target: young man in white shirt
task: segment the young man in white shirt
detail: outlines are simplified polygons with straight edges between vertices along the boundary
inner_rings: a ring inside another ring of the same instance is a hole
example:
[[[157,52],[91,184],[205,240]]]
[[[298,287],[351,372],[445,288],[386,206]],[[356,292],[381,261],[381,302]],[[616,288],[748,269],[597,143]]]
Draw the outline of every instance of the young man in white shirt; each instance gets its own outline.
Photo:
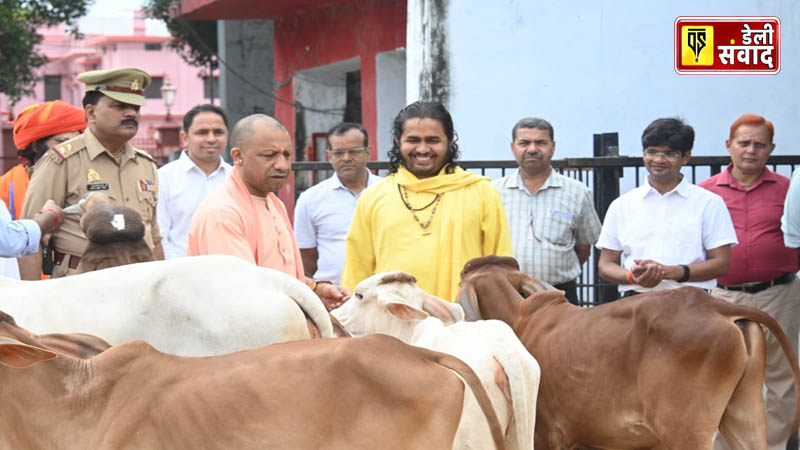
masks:
[[[231,165],[225,162],[221,156],[226,147],[228,139],[228,121],[223,109],[214,105],[205,104],[196,106],[184,115],[183,128],[180,133],[181,140],[186,148],[178,159],[163,166],[158,170],[159,186],[157,209],[158,224],[162,234],[165,259],[185,256],[190,219],[201,202],[224,182],[231,170]]]
[[[712,192],[689,183],[681,172],[681,167],[689,161],[694,138],[693,128],[677,118],[663,118],[653,121],[644,131],[642,137],[644,164],[649,173],[646,183],[622,195],[612,202],[606,214],[597,246],[601,251],[598,267],[600,276],[611,282],[619,284],[619,290],[623,297],[652,290],[666,289],[689,285],[709,290],[716,286],[715,279],[727,273],[730,262],[730,247],[738,243],[729,212],[722,198]]]
[[[366,166],[370,153],[367,131],[359,123],[343,122],[333,127],[328,133],[326,155],[336,173],[326,180],[304,191],[299,197],[295,207],[294,220],[295,234],[298,242],[306,276],[319,280],[328,280],[338,285],[344,263],[346,248],[345,242],[358,198],[365,189],[383,179],[369,172]]]

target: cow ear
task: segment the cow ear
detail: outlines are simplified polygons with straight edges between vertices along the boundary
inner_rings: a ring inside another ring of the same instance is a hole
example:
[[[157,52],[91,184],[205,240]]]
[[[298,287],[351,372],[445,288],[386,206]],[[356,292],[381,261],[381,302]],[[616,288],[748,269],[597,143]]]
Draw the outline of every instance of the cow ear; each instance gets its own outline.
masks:
[[[386,307],[390,314],[402,320],[423,320],[429,317],[429,314],[424,311],[405,303],[397,302],[389,302]]]
[[[523,274],[520,274],[522,278],[520,285],[519,292],[525,299],[534,293],[538,292],[555,290],[555,288],[550,284]]]
[[[0,364],[14,368],[22,368],[42,361],[54,358],[58,355],[51,351],[25,344],[13,339],[4,338],[0,338]]]
[[[422,306],[423,310],[433,316],[441,320],[444,324],[449,325],[464,319],[464,312],[461,306],[447,301],[435,296],[429,295],[424,299]]]
[[[479,312],[477,296],[475,289],[472,283],[463,283],[457,295],[455,302],[460,305],[465,313],[465,319],[468,321],[474,321],[482,319]]]
[[[111,345],[103,339],[93,335],[81,333],[76,333],[64,334],[57,333],[49,334],[39,335],[39,342],[46,347],[57,351],[61,353],[83,359],[89,358],[99,354],[111,347]]]

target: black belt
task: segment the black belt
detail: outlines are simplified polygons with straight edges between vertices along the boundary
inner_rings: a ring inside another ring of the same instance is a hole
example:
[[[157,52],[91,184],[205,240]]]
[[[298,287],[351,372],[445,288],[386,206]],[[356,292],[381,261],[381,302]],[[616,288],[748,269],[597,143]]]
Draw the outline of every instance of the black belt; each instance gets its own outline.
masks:
[[[790,272],[769,281],[747,285],[737,285],[733,286],[727,285],[718,285],[720,288],[731,291],[739,291],[754,294],[762,291],[774,286],[788,283],[795,279],[796,277],[795,273]]]
[[[72,255],[66,255],[54,249],[54,254],[53,263],[56,265],[61,265],[63,262],[65,257],[69,256],[68,265],[69,269],[77,269],[81,258],[78,256]]]

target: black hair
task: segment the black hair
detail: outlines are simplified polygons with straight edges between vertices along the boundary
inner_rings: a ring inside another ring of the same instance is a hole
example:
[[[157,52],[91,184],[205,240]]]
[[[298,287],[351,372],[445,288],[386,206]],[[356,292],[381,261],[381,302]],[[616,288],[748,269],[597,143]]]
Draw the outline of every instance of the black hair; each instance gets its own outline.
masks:
[[[22,157],[27,158],[30,162],[30,166],[33,166],[39,159],[42,156],[49,150],[49,148],[46,142],[51,136],[49,136],[30,143],[25,149],[17,151],[17,154]]]
[[[225,111],[221,107],[210,104],[203,104],[192,107],[183,117],[183,129],[187,134],[197,114],[205,112],[209,112],[217,114],[222,118],[226,128],[229,128],[228,120]]]
[[[82,102],[84,108],[89,105],[97,105],[99,101],[104,95],[103,93],[98,90],[90,90],[85,93]]]
[[[539,118],[531,117],[527,117],[518,121],[514,126],[512,130],[512,142],[516,140],[516,136],[517,130],[521,128],[528,129],[537,129],[547,131],[549,135],[551,141],[554,141],[554,130],[551,124],[547,120]]]
[[[331,151],[330,136],[341,136],[345,134],[351,130],[358,130],[363,136],[363,146],[366,147],[368,146],[368,134],[365,128],[361,124],[353,122],[342,122],[329,129],[326,140],[326,149]]]
[[[460,155],[458,149],[457,140],[458,138],[455,132],[452,117],[445,107],[440,102],[426,101],[417,101],[403,108],[394,119],[392,130],[392,147],[388,153],[389,162],[390,166],[389,173],[395,173],[403,162],[402,156],[399,143],[402,135],[405,122],[410,119],[417,118],[421,119],[426,118],[437,120],[441,123],[449,143],[448,151],[445,162],[445,166],[448,166],[447,172],[452,171]]]
[[[655,120],[648,125],[642,135],[642,146],[644,150],[650,147],[667,145],[671,150],[679,150],[684,154],[692,150],[694,138],[694,131],[692,127],[679,118],[660,118]]]

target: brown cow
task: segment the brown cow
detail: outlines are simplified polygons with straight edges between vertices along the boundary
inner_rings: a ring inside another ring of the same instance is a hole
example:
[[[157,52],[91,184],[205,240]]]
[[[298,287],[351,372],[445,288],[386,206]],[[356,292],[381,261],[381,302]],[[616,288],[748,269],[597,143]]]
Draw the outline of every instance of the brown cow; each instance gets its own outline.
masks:
[[[499,319],[508,323],[541,366],[542,372],[535,430],[535,449],[629,449],[710,450],[717,427],[733,450],[763,450],[767,448],[762,390],[765,362],[765,344],[761,323],[778,338],[794,371],[796,384],[800,381],[797,359],[787,338],[774,319],[761,311],[725,302],[693,287],[651,292],[592,308],[582,308],[569,304],[561,291],[536,292],[524,299],[533,286],[511,258],[490,257],[472,260],[464,267],[458,299],[469,319]],[[798,419],[796,414],[789,448],[795,448]]]
[[[288,449],[451,449],[465,396],[464,378],[483,406],[494,432],[498,450],[502,444],[502,434],[487,395],[473,371],[455,357],[407,345],[385,335],[360,338],[295,341],[216,357],[186,358],[160,353],[143,341],[133,341],[113,347],[85,361],[44,349],[29,332],[17,326],[9,316],[0,314],[0,448],[50,449],[185,448]]]

